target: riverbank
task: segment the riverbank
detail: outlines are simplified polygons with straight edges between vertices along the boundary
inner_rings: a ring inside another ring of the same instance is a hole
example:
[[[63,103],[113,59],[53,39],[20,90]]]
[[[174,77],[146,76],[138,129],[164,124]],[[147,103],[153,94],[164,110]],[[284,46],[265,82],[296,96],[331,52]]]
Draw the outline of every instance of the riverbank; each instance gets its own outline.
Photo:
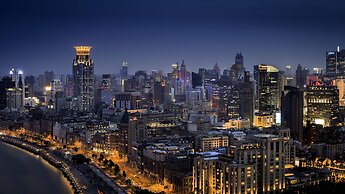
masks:
[[[31,153],[39,156],[49,163],[51,165],[60,171],[70,184],[75,194],[80,194],[84,193],[82,188],[75,177],[70,171],[70,167],[67,165],[62,161],[60,161],[53,156],[46,150],[43,148],[41,148],[29,143],[21,141],[20,139],[1,135],[0,139],[2,142],[16,147],[22,149]]]

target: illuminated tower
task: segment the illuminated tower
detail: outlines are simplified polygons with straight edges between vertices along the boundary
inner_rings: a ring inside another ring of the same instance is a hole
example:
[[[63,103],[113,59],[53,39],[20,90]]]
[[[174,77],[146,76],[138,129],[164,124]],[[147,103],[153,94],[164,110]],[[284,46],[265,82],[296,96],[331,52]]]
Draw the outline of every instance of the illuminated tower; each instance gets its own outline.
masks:
[[[172,77],[174,78],[178,78],[178,72],[179,66],[177,62],[176,64],[172,64]]]
[[[311,123],[320,124],[325,127],[338,125],[339,121],[339,92],[338,88],[331,83],[323,82],[314,82],[307,86],[306,92],[307,110],[307,119],[311,121]]]
[[[73,61],[73,72],[74,96],[78,98],[79,108],[80,111],[87,112],[92,111],[94,107],[94,66],[93,61],[90,57],[90,51],[92,47],[90,46],[75,46],[76,52],[76,57]]]
[[[15,108],[19,108],[23,106],[25,95],[25,85],[24,78],[25,80],[24,74],[22,70],[11,69],[10,74],[10,76],[12,80],[15,84],[15,92],[13,92],[13,95],[15,95],[15,102],[13,106],[10,107]]]
[[[258,94],[259,112],[262,113],[266,113],[271,114],[274,110],[278,108],[279,102],[280,101],[279,96],[279,71],[276,67],[269,65],[262,64],[258,66]]]
[[[327,51],[326,54],[326,71],[327,75],[332,77],[336,76],[339,78],[341,78],[345,77],[345,50],[340,50],[340,48],[338,46],[336,51]]]

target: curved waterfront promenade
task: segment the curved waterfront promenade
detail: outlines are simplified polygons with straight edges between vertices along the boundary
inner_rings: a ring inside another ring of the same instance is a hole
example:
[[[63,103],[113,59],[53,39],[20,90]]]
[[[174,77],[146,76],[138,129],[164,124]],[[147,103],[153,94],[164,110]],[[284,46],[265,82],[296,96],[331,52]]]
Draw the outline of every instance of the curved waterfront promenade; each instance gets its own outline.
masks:
[[[0,150],[1,154],[0,159],[0,193],[28,193],[43,194],[47,193],[66,194],[72,194],[73,190],[69,182],[59,170],[50,164],[45,160],[27,151],[11,145],[0,140]]]
[[[29,142],[20,138],[15,137],[6,135],[0,134],[0,141],[23,149],[29,152],[40,156],[52,165],[59,169],[68,180],[72,186],[74,193],[92,194],[96,193],[111,194],[119,193],[120,194],[125,194],[126,192],[120,187],[112,181],[107,177],[103,176],[93,168],[91,164],[76,164],[66,159],[64,155],[58,151],[45,147],[40,146]]]
[[[2,136],[0,136],[0,141],[25,150],[31,153],[41,156],[46,162],[60,170],[66,179],[68,180],[74,191],[74,193],[84,193],[76,177],[71,173],[70,169],[71,168],[62,161],[60,161],[55,157],[53,156],[48,152],[47,151],[34,146],[28,143],[23,142],[18,139],[10,137]]]

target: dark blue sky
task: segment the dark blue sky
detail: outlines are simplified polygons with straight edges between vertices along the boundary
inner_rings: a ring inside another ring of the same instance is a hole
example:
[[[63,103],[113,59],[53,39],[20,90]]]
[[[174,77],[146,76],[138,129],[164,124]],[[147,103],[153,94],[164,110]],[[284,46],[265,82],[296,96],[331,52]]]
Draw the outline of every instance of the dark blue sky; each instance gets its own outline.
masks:
[[[118,73],[122,61],[128,61],[129,71],[133,73],[137,70],[157,70],[170,71],[172,63],[185,59],[187,68],[196,71],[200,66],[211,67],[217,62],[222,69],[227,68],[233,63],[235,54],[239,50],[243,52],[246,68],[252,71],[254,64],[263,63],[272,64],[282,68],[290,63],[294,69],[299,63],[308,67],[324,67],[325,51],[335,49],[338,45],[345,48],[345,16],[344,12],[345,2],[340,0],[239,0],[235,1],[229,0],[110,0],[98,1],[92,0],[0,0],[0,75],[6,74],[11,67],[21,68],[28,74],[37,74],[42,73],[46,70],[52,70],[58,73],[71,73],[71,64],[75,54],[73,45],[93,45],[92,56],[95,62],[95,73]]]

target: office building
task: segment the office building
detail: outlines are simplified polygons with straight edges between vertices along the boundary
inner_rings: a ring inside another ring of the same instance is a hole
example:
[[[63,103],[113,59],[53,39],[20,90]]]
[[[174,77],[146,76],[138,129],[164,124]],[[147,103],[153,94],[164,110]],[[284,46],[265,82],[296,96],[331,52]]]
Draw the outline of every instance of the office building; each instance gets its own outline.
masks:
[[[306,92],[307,110],[307,120],[309,120],[313,123],[323,125],[324,127],[337,125],[339,121],[339,92],[338,88],[330,83],[322,82],[315,82],[308,86]]]
[[[305,85],[310,84],[308,83],[307,82],[307,77],[309,73],[309,70],[308,69],[304,67],[304,68],[299,64],[297,67],[296,72],[296,76],[295,74],[296,80],[296,88],[297,86],[300,90],[304,91],[305,87]]]
[[[194,159],[193,169],[194,193],[206,194],[211,193],[243,193],[247,194],[264,193],[278,192],[285,189],[285,148],[285,140],[282,136],[270,134],[260,134],[249,135],[245,135],[241,138],[236,138],[238,135],[232,136],[227,154],[222,154],[216,151],[198,153]]]
[[[93,61],[90,57],[90,51],[92,47],[90,46],[75,46],[76,52],[76,57],[73,61],[73,84],[74,86],[73,91],[74,95],[78,100],[78,105],[79,111],[86,112],[91,112],[94,108],[94,65]]]
[[[7,108],[9,105],[11,103],[9,97],[8,99],[9,94],[8,90],[14,90],[15,88],[15,83],[12,79],[11,77],[3,77],[1,81],[0,82],[0,110]]]
[[[258,91],[257,95],[258,97],[258,105],[259,113],[268,114],[272,114],[274,110],[275,110],[280,107],[278,107],[280,103],[279,95],[279,71],[276,67],[269,65],[264,64],[260,64],[259,66],[258,64],[258,79],[257,83]]]
[[[281,109],[282,115],[282,126],[290,128],[291,132],[291,137],[296,140],[303,141],[303,108],[304,100],[303,91],[300,91],[299,88],[290,86],[285,86],[284,89],[282,97],[282,105]]]
[[[235,59],[235,63],[231,66],[230,71],[230,80],[233,82],[235,82],[243,80],[244,76],[245,69],[243,65],[243,56],[241,52],[237,53]]]
[[[345,50],[341,50],[340,51],[339,46],[336,51],[327,51],[326,54],[326,72],[328,76],[332,77],[336,77],[341,78],[345,76]]]

